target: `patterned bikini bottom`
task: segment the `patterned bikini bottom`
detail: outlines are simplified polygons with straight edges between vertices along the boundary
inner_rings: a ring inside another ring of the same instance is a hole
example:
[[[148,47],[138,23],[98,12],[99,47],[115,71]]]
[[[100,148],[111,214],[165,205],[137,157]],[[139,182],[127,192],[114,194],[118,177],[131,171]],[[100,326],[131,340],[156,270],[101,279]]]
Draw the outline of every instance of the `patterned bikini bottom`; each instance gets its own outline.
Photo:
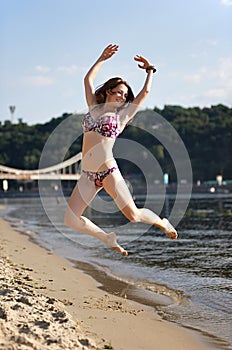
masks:
[[[103,180],[110,174],[117,169],[117,167],[113,167],[108,169],[107,169],[103,171],[95,172],[82,170],[82,172],[86,175],[89,180],[94,182],[96,187],[103,187]]]

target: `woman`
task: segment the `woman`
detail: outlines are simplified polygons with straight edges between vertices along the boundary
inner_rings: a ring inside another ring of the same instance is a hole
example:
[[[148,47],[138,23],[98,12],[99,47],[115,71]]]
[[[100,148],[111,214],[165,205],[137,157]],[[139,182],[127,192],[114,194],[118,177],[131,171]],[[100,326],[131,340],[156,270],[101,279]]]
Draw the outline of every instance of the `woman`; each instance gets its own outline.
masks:
[[[152,81],[152,76],[155,71],[155,67],[148,62],[143,56],[135,55],[134,60],[140,62],[139,67],[144,70],[147,74],[145,82],[141,90],[135,98],[130,86],[122,79],[117,77],[110,79],[101,86],[95,92],[94,85],[94,81],[99,70],[103,63],[114,55],[118,50],[118,45],[110,45],[105,48],[100,56],[87,73],[84,80],[86,99],[89,108],[89,112],[84,117],[82,123],[84,134],[83,138],[82,159],[82,174],[72,194],[66,211],[64,220],[66,225],[78,231],[92,236],[100,240],[107,246],[123,255],[128,255],[127,251],[117,243],[115,232],[107,233],[87,218],[82,215],[84,211],[98,192],[103,188],[114,200],[116,204],[123,214],[132,222],[141,222],[156,226],[166,233],[169,238],[173,239],[177,239],[177,232],[167,219],[162,219],[149,209],[141,208],[137,208],[125,182],[118,168],[112,152],[116,137],[120,134],[133,117],[147,96],[150,90]]]

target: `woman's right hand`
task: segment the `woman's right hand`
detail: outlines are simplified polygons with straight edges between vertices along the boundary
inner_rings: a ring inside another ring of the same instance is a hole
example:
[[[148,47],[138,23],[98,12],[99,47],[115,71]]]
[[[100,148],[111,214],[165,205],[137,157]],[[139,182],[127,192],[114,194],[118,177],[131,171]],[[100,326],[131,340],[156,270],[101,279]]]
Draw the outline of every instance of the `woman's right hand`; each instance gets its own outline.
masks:
[[[119,47],[118,45],[113,45],[111,44],[107,46],[103,51],[100,57],[100,60],[106,60],[110,58],[117,52]]]

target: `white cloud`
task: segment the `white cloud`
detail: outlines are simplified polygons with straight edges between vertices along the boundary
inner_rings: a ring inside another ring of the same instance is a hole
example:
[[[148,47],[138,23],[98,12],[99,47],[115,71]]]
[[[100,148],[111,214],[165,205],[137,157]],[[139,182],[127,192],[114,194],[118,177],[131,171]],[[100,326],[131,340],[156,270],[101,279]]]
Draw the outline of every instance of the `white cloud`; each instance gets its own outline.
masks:
[[[73,75],[80,71],[80,68],[78,66],[74,65],[69,65],[71,66],[59,66],[57,69],[58,72],[62,72],[66,73],[70,75]]]
[[[213,98],[215,100],[222,99],[226,98],[227,94],[227,93],[224,89],[220,88],[216,89],[211,89],[205,92],[204,95],[205,96],[211,98]]]
[[[197,72],[185,75],[184,78],[184,80],[191,82],[195,84],[196,84],[200,83],[203,79],[205,79],[206,74],[207,76],[207,72],[206,68],[202,67],[203,68],[200,68]]]
[[[36,76],[28,76],[23,78],[23,83],[30,86],[38,87],[49,86],[54,84],[54,80],[51,78],[43,76],[39,76],[40,75]]]
[[[218,41],[215,39],[210,39],[205,42],[210,46],[217,46],[218,45]]]
[[[217,39],[213,39],[201,39],[196,42],[194,46],[195,46],[195,52],[194,50],[191,54],[190,52],[190,57],[193,59],[206,59],[211,56],[210,55],[211,50],[218,46],[219,45],[219,41]]]
[[[226,58],[222,58],[220,61],[220,65],[218,73],[219,80],[220,79],[226,87],[228,87],[232,88],[232,57],[228,57]]]
[[[232,0],[221,0],[221,4],[227,6],[232,6]]]
[[[184,76],[184,80],[197,84],[202,82],[203,81],[211,80],[211,81],[216,79],[215,84],[219,86],[219,85],[223,85],[225,87],[232,87],[232,57],[227,57],[219,59],[218,65],[215,65],[214,69],[212,70],[211,68],[207,67],[202,67],[195,72],[193,72]]]
[[[229,104],[231,104],[232,91],[232,57],[227,57],[225,58],[221,58],[219,62],[218,68],[211,74],[212,80],[214,83],[214,87],[205,91],[204,96],[211,98],[216,101],[223,101]]]
[[[47,73],[51,70],[50,67],[39,65],[38,64],[35,68],[36,71],[42,73]]]
[[[223,103],[231,105],[232,97],[232,57],[222,57],[215,61],[213,66],[210,65],[197,69],[182,77],[185,81],[186,91],[194,91],[192,96],[188,95],[187,99],[197,103],[200,101],[205,104]]]
[[[202,76],[198,73],[194,73],[196,74],[192,74],[186,75],[184,76],[184,80],[191,82],[195,84],[199,83],[202,79]]]

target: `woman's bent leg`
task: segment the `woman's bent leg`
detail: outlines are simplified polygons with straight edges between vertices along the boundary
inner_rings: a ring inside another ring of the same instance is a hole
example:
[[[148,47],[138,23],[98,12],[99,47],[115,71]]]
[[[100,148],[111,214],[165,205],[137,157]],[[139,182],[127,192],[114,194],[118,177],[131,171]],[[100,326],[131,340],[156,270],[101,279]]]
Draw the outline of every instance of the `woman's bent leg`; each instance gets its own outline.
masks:
[[[164,232],[165,232],[168,237],[172,239],[176,239],[178,235],[174,228],[167,219],[161,219],[159,216],[149,209],[143,208],[137,208],[132,197],[130,192],[119,170],[117,170],[110,174],[104,181],[104,187],[107,192],[114,200],[116,204],[120,210],[130,221],[135,222],[141,222],[158,227]]]
[[[127,255],[127,252],[118,244],[116,240],[116,236],[114,232],[107,233],[95,224],[90,220],[82,215],[84,211],[93,199],[97,193],[101,188],[96,188],[93,182],[87,179],[86,175],[82,175],[73,191],[68,204],[65,215],[64,219],[64,223],[68,226],[80,232],[93,236],[101,241],[109,247],[118,252],[124,255]]]

